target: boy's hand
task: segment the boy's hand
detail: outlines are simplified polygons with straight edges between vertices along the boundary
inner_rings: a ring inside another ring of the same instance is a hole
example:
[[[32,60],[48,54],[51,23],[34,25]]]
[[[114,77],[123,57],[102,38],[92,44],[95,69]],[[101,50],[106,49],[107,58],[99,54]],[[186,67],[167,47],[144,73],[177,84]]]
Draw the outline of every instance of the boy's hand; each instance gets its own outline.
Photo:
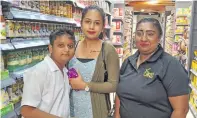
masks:
[[[76,78],[69,78],[69,82],[72,88],[72,89],[77,90],[84,90],[86,86],[86,84],[83,80],[80,73],[77,71],[78,75],[78,77]]]

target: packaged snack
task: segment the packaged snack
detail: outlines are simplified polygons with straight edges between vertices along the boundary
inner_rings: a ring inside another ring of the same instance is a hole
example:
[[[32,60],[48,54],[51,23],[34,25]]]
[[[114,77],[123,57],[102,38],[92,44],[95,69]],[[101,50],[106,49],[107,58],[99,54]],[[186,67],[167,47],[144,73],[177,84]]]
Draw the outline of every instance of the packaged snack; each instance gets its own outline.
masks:
[[[26,36],[25,31],[26,33],[25,28],[25,22],[23,21],[20,22],[20,26],[19,33],[20,31],[20,36],[25,37]]]
[[[64,17],[64,2],[63,1],[59,1],[60,3],[59,4],[59,8],[60,16],[63,17]]]
[[[25,35],[28,37],[32,36],[32,26],[31,22],[27,21],[25,23],[25,33],[26,31]]]
[[[113,11],[114,17],[118,17],[119,15],[119,9],[117,8],[113,8]]]
[[[21,35],[21,30],[20,32],[21,26],[21,25],[20,21],[16,21],[15,24],[15,31],[14,32],[16,37],[20,37]]]
[[[116,22],[116,31],[121,31],[121,22],[119,21],[120,22]]]
[[[78,75],[77,71],[73,68],[72,68],[68,70],[67,74],[69,79],[72,78],[77,78],[78,76]]]
[[[49,0],[45,0],[44,3],[45,1],[45,14],[50,14],[50,11]]]
[[[6,25],[5,22],[6,24],[4,17],[0,15],[0,39],[6,39]]]
[[[37,22],[35,24],[35,36],[40,36],[41,35],[40,32],[40,24],[41,23]]]
[[[49,1],[50,13],[50,15],[54,15],[55,13],[55,4],[54,6],[55,1]]]
[[[68,12],[67,9],[67,4],[65,3],[63,3],[63,16],[66,17],[67,17]]]
[[[12,52],[8,52],[7,57],[7,68],[9,71],[13,71],[14,70],[18,67],[19,63],[18,59],[18,55],[16,51]]]
[[[62,1],[57,1],[56,4],[56,16],[60,16],[60,2]]]
[[[36,23],[35,22],[31,22],[32,34],[32,36],[36,36]]]
[[[70,3],[70,8],[69,6],[70,10],[70,18],[73,18],[73,7]]]
[[[9,104],[9,97],[7,91],[6,91],[3,89],[1,89],[1,98],[0,96],[1,101],[0,99],[1,103],[0,108],[2,109],[3,108]]]
[[[31,49],[27,49],[26,56],[27,64],[31,64],[32,62],[32,53]]]
[[[40,8],[39,9],[41,13],[45,13],[45,1],[39,1],[40,5]]]
[[[6,31],[7,37],[14,37],[14,26],[15,28],[14,23],[12,20],[7,20],[6,23],[7,24],[6,27]]]

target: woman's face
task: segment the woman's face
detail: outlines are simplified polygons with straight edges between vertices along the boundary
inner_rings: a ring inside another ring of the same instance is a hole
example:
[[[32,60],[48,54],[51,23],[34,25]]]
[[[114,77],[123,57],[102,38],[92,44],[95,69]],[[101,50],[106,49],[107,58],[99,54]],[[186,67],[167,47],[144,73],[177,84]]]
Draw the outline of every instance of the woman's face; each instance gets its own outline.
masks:
[[[136,42],[136,46],[140,53],[145,55],[152,54],[150,53],[154,52],[158,45],[160,40],[159,37],[159,32],[158,30],[152,23],[148,22],[143,22],[145,23],[140,23],[137,28],[136,31],[135,38]]]
[[[82,28],[81,26],[83,33],[84,33],[86,38],[91,39],[98,39],[98,38],[100,34],[103,30],[104,27],[102,18],[101,14],[96,10],[89,10],[85,15],[85,16],[82,20]]]

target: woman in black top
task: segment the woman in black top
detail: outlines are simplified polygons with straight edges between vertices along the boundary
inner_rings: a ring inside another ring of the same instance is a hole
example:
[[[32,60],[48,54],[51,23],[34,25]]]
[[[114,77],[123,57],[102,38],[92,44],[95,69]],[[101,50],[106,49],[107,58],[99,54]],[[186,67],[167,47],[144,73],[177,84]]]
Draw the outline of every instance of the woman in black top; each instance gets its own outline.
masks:
[[[164,51],[160,44],[160,40],[162,36],[162,29],[160,25],[159,21],[153,18],[144,18],[137,23],[136,31],[135,36],[136,46],[138,50],[135,54],[127,58],[124,62],[121,68],[120,75],[120,79],[117,90],[116,105],[115,118],[176,118],[186,118],[188,110],[189,88],[189,79],[186,71],[182,65],[173,57]]]

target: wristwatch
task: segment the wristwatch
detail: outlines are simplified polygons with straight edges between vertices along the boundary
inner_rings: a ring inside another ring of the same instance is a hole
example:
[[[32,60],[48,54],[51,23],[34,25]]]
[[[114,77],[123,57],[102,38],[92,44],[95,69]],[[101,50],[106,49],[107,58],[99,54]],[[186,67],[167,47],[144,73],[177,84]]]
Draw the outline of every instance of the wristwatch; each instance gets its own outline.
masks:
[[[86,83],[85,91],[88,92],[89,92],[89,88],[87,84]]]

